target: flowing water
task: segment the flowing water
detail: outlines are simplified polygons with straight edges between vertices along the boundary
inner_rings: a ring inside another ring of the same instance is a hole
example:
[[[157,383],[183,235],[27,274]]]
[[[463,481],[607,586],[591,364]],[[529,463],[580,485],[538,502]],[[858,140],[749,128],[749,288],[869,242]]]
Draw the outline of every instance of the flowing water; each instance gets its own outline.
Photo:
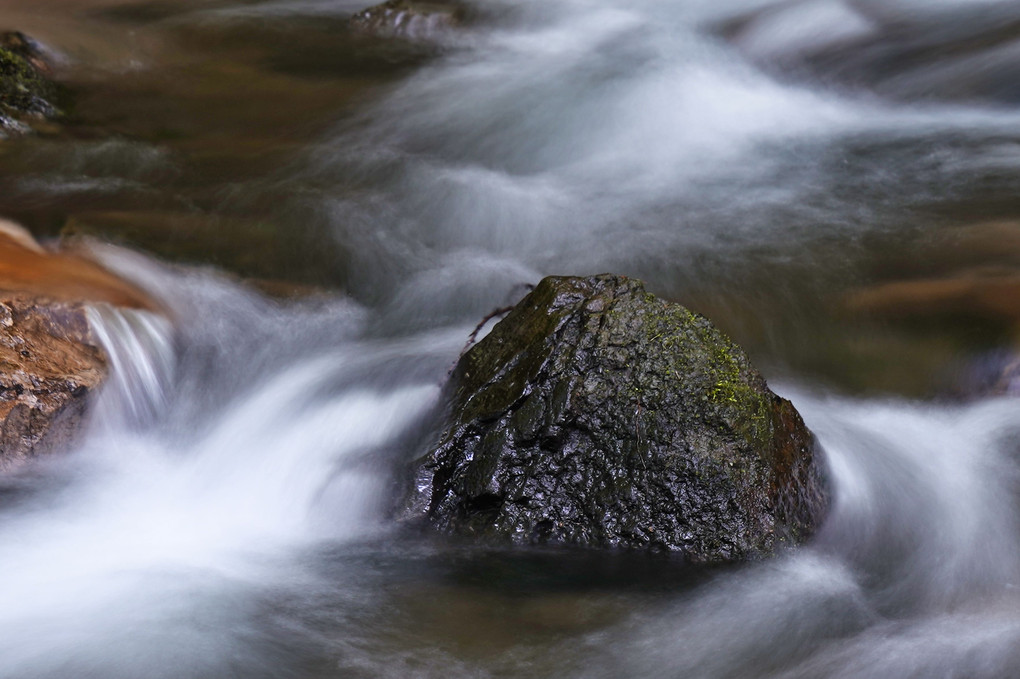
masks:
[[[15,679],[185,677],[1014,677],[1020,672],[1020,412],[1014,400],[973,390],[1014,346],[1020,311],[1020,110],[1020,8],[992,0],[557,0],[473,0],[467,25],[412,44],[374,39],[347,31],[353,0],[150,2],[3,0],[3,18],[54,49],[59,76],[76,94],[66,132],[0,145],[0,210],[47,236],[84,234],[92,255],[152,293],[169,309],[169,320],[144,313],[94,308],[91,321],[111,358],[113,376],[97,400],[79,449],[0,479],[0,677]],[[824,447],[836,494],[831,515],[812,544],[770,562],[695,570],[670,559],[554,550],[502,551],[406,535],[388,518],[401,461],[423,450],[445,376],[477,321],[544,275],[603,271],[642,277],[653,291],[703,311],[745,346],[777,390],[792,399]]]

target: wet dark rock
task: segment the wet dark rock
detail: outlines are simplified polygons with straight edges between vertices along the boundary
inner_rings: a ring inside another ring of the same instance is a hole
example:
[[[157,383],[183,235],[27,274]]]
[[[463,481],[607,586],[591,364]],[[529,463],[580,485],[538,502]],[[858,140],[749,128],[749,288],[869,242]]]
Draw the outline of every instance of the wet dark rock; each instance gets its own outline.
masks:
[[[56,118],[60,113],[54,102],[57,96],[57,87],[47,79],[48,70],[41,47],[36,42],[19,32],[2,32],[0,36],[0,138],[31,132],[35,124]]]
[[[520,544],[556,543],[592,547],[676,551],[695,561],[726,561],[768,555],[781,546],[801,542],[815,531],[828,502],[814,439],[791,404],[772,393],[742,351],[703,317],[646,293],[640,281],[609,275],[585,278],[547,277],[459,361],[445,390],[451,407],[438,443],[414,465],[414,484],[403,511],[407,518],[425,520],[440,531]]]
[[[0,470],[9,469],[30,457],[66,447],[79,430],[89,396],[101,383],[107,373],[106,362],[91,333],[84,304],[4,293],[0,298]]]
[[[393,37],[411,40],[429,40],[435,38],[438,34],[461,25],[465,17],[464,7],[456,3],[420,2],[412,0],[390,0],[357,13],[351,18],[350,25],[353,31],[383,37]]]

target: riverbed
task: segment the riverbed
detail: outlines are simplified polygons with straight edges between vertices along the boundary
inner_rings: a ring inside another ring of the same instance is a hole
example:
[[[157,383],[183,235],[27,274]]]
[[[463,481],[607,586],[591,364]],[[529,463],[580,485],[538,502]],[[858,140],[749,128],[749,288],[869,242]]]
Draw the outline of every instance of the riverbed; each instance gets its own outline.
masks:
[[[64,238],[146,290],[170,310],[171,323],[134,310],[94,314],[115,374],[95,405],[80,447],[0,480],[0,678],[185,677],[1013,677],[1020,671],[1020,541],[1017,452],[1020,413],[1003,370],[1015,356],[1020,315],[1020,90],[1020,8],[989,0],[703,1],[539,0],[469,2],[466,25],[410,42],[359,35],[346,22],[363,4],[352,0],[7,2],[3,20],[45,43],[74,102],[62,130],[0,144],[0,215],[20,220],[42,239]],[[744,347],[776,391],[792,400],[823,446],[834,492],[833,511],[812,543],[773,560],[729,567],[695,567],[667,557],[551,549],[493,550],[408,532],[390,517],[399,464],[423,449],[443,381],[476,324],[492,310],[512,303],[543,275],[605,272],[640,277],[656,293],[704,313]]]

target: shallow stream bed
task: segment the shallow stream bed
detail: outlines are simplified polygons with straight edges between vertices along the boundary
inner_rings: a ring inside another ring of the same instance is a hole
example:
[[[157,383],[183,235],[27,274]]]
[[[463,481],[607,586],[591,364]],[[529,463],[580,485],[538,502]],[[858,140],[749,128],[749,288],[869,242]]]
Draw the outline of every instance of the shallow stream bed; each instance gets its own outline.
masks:
[[[97,315],[116,375],[99,399],[80,449],[0,479],[0,678],[431,677],[1015,677],[1020,671],[1020,509],[1017,504],[1020,409],[996,376],[1016,350],[1020,315],[1020,72],[1020,8],[987,0],[690,0],[475,0],[466,25],[419,43],[377,39],[348,30],[354,0],[201,1],[6,0],[2,20],[47,44],[74,102],[61,131],[0,143],[0,215],[20,219],[42,238],[83,236],[95,257],[152,292],[172,311],[174,327],[133,312]],[[641,277],[653,291],[703,312],[744,346],[776,390],[793,401],[824,446],[836,496],[831,515],[813,544],[770,561],[725,568],[695,568],[666,557],[578,553],[570,550],[491,550],[406,534],[388,518],[398,463],[420,450],[442,382],[476,322],[545,275],[604,272]]]

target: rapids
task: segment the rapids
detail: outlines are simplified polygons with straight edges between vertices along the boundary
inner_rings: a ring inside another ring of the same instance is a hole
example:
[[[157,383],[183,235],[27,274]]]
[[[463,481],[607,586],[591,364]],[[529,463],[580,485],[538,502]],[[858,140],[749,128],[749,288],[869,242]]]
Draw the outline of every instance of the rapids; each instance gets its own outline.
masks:
[[[954,370],[1015,342],[1014,317],[949,313],[902,322],[852,311],[846,300],[862,290],[905,279],[952,278],[976,268],[1003,276],[1020,264],[1020,247],[1001,236],[1017,229],[1020,122],[1015,103],[1020,11],[1013,2],[890,0],[472,0],[468,26],[436,37],[440,45],[390,46],[345,33],[344,20],[362,4],[345,0],[297,0],[134,3],[65,0],[49,8],[14,0],[8,18],[62,54],[62,76],[83,91],[75,115],[110,134],[28,139],[0,147],[0,211],[44,233],[83,233],[94,257],[160,299],[170,318],[97,306],[91,320],[112,361],[113,377],[99,395],[79,449],[0,478],[0,678],[435,677],[1015,677],[1020,671],[1019,409],[1011,398],[938,399]],[[543,275],[604,271],[642,277],[651,289],[703,311],[744,345],[778,391],[792,400],[823,444],[836,493],[833,511],[813,544],[769,562],[704,570],[657,558],[547,550],[499,552],[405,535],[389,517],[397,468],[427,437],[443,380],[476,322]],[[267,278],[311,285],[314,295],[272,300],[256,290]],[[107,238],[154,251],[159,257],[99,241]]]

